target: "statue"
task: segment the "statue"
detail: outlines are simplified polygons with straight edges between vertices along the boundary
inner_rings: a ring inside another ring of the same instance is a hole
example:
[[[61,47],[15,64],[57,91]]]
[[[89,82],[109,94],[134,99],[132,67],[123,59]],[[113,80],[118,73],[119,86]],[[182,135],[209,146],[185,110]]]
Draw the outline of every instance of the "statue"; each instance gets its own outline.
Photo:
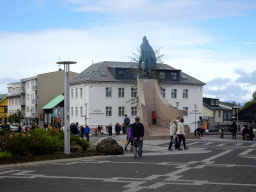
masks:
[[[140,76],[140,71],[142,67],[141,68],[141,63],[144,62],[144,66],[143,69],[146,74],[145,76],[149,77],[153,77],[153,70],[154,70],[156,66],[156,62],[157,60],[154,52],[152,48],[149,44],[147,39],[145,35],[143,38],[143,41],[140,47],[141,51],[141,55],[139,59],[138,72],[138,76]]]

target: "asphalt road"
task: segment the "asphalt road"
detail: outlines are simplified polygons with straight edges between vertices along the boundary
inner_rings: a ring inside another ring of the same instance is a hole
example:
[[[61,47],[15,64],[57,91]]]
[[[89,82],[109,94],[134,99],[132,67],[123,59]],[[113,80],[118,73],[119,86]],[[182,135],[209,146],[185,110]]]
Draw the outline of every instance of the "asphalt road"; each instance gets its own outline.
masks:
[[[175,150],[167,151],[169,140],[144,140],[144,150],[142,159],[134,159],[132,152],[128,151],[123,155],[119,156],[88,157],[82,158],[29,163],[22,165],[16,165],[0,166],[0,192],[6,192],[22,191],[31,192],[52,191],[56,192],[61,191],[115,192],[123,192],[176,191],[186,192],[187,191],[205,191],[209,192],[218,191],[224,192],[225,191],[245,191],[256,192],[256,142],[246,141],[241,141],[240,137],[236,140],[231,140],[230,136],[222,139],[216,136],[205,136],[203,139],[187,140],[187,146],[190,150],[185,150],[179,151]],[[112,136],[123,145],[125,136]],[[91,138],[91,142],[101,139],[104,137],[98,138]]]

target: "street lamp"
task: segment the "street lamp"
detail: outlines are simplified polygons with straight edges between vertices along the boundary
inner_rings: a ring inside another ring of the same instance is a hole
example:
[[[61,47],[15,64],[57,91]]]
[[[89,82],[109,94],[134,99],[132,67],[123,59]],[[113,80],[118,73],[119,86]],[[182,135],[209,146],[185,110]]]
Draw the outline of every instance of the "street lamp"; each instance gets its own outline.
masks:
[[[70,61],[61,61],[55,63],[59,65],[62,64],[64,65],[65,80],[64,78],[64,153],[66,154],[70,154],[70,126],[69,128],[70,122],[69,105],[69,67],[70,69],[69,65],[71,64],[75,64],[78,62]]]
[[[176,102],[176,106],[178,110],[179,102]]]

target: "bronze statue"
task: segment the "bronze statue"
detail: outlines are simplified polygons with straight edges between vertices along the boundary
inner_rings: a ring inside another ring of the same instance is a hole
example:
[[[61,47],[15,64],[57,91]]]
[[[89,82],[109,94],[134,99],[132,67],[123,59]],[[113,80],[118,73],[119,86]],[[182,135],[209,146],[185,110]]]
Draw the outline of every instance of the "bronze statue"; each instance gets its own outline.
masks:
[[[141,55],[139,60],[138,71],[138,76],[140,76],[140,73],[141,67],[143,70],[146,74],[145,76],[149,77],[153,77],[153,70],[154,70],[156,66],[156,62],[157,60],[154,52],[152,48],[149,44],[147,39],[145,35],[143,38],[143,41],[140,47],[141,51]],[[142,62],[144,62],[144,67],[142,68],[141,65]]]

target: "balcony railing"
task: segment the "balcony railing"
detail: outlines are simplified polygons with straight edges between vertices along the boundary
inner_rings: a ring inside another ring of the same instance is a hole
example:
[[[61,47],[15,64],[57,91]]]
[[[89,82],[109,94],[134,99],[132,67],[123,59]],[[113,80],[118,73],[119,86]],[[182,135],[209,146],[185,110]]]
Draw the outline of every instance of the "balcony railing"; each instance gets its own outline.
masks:
[[[19,92],[21,93],[25,93],[25,88],[23,87],[21,88],[19,88]]]
[[[32,91],[37,91],[37,86],[32,86]]]
[[[25,105],[26,104],[25,100],[19,100],[19,105]]]
[[[37,113],[31,113],[31,117],[36,118],[37,117]]]
[[[37,104],[37,99],[32,99],[32,104]]]

